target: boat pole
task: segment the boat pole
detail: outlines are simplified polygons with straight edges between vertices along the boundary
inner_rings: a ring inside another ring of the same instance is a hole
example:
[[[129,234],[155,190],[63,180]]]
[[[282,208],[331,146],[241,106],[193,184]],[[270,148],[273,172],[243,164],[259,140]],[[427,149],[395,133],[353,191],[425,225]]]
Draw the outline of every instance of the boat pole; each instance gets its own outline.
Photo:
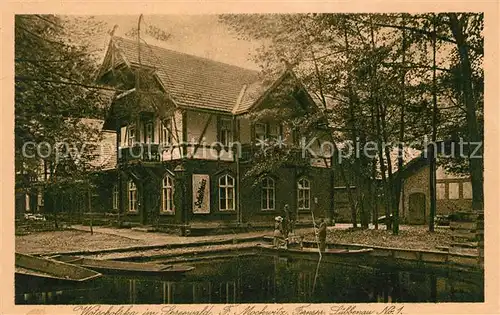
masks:
[[[319,241],[318,234],[316,232],[316,225],[313,211],[311,208],[311,213],[313,224],[313,230],[315,237],[318,248],[319,256],[321,261],[322,255]]]
[[[322,256],[320,244],[318,235],[316,232],[316,225],[313,211],[311,208],[311,214],[313,222],[313,230],[318,247],[319,257],[318,263],[316,269],[313,285],[312,293],[314,294],[315,289],[318,275],[319,273],[319,267],[321,262]]]

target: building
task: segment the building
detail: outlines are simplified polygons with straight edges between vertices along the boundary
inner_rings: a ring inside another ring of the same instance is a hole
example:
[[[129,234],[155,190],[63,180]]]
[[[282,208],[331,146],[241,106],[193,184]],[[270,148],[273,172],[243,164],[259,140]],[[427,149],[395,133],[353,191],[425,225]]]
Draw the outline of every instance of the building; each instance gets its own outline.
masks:
[[[81,214],[92,209],[97,210],[107,196],[98,197],[89,207],[88,198],[81,198],[81,192],[77,192],[47,191],[47,187],[50,183],[52,174],[59,164],[53,164],[50,159],[36,158],[33,156],[31,160],[27,159],[30,163],[35,163],[35,169],[29,172],[21,161],[16,161],[16,172],[15,215],[16,219],[22,219],[27,214],[41,214],[49,212],[68,213],[76,213]],[[102,119],[80,118],[79,122],[85,129],[94,131],[100,135],[93,140],[100,139],[93,144],[92,151],[88,152],[88,157],[83,157],[88,167],[96,170],[93,172],[103,173],[112,172],[116,167],[116,132],[102,129],[104,122]],[[86,154],[82,148],[81,154]]]
[[[109,109],[103,129],[117,131],[118,163],[115,171],[110,173],[114,181],[111,187],[102,187],[110,192],[108,208],[118,214],[124,226],[151,226],[159,229],[189,231],[195,228],[272,225],[276,216],[281,214],[286,203],[297,213],[299,220],[310,221],[312,216],[328,216],[333,212],[331,203],[333,191],[332,172],[326,159],[303,157],[304,164],[284,164],[274,171],[247,176],[248,170],[255,166],[257,156],[266,161],[265,143],[273,143],[285,148],[297,143],[301,136],[298,128],[287,125],[281,115],[290,112],[294,115],[302,115],[315,109],[316,104],[288,66],[275,78],[260,78],[258,72],[145,44],[138,45],[136,41],[114,37],[110,43],[99,74],[98,82],[117,88],[117,94]],[[266,110],[278,114],[258,118],[251,116]]]
[[[414,159],[407,164],[402,173],[404,182],[403,189],[400,193],[400,207],[399,211],[402,222],[410,224],[424,224],[428,223],[428,219],[430,206],[430,194],[429,183],[430,169],[428,160],[422,156]],[[436,215],[443,215],[450,214],[461,211],[470,211],[472,208],[472,189],[470,177],[466,176],[459,176],[449,173],[442,167],[437,167],[436,172]]]

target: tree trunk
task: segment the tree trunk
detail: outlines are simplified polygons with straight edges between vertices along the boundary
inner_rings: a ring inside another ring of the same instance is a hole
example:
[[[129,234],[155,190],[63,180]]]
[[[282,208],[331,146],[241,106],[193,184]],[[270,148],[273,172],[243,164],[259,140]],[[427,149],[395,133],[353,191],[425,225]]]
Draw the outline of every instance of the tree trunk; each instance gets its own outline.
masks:
[[[449,13],[450,27],[456,42],[460,60],[461,72],[461,81],[464,95],[466,110],[466,117],[469,141],[473,143],[482,143],[479,152],[481,158],[469,158],[469,169],[471,178],[473,195],[472,209],[478,211],[482,211],[484,206],[483,175],[483,157],[482,138],[480,134],[476,114],[476,110],[477,104],[473,93],[472,80],[472,71],[466,39],[464,32],[464,25],[463,21],[459,20],[456,13]]]
[[[349,127],[351,130],[351,140],[355,147],[358,140],[354,121],[355,120],[354,97],[351,76],[351,70],[349,65],[347,71],[348,72],[347,79],[347,83],[349,103]],[[354,159],[354,166],[355,170],[352,173],[356,176],[356,181],[355,179],[358,201],[358,205],[362,205],[363,201],[362,196],[362,191],[359,173],[359,161],[358,154],[355,154]],[[347,33],[347,29],[345,26],[344,33],[345,48],[348,65],[350,63],[349,42]],[[353,227],[357,227],[357,207],[351,207],[351,215],[353,222]],[[350,193],[350,188],[348,185],[347,189]],[[361,212],[361,218],[363,215]]]
[[[432,84],[433,107],[432,118],[432,143],[428,150],[432,147],[432,150],[430,150],[429,163],[429,188],[430,200],[429,223],[429,231],[433,232],[435,227],[434,220],[436,213],[436,162],[437,152],[434,145],[437,139],[437,113],[438,109],[437,104],[437,93],[436,70],[436,26],[435,15],[433,15],[433,24],[432,47],[433,51]]]
[[[390,216],[393,211],[393,202],[394,194],[393,185],[392,166],[392,162],[390,153],[390,149],[388,146],[384,145],[384,149],[385,157],[387,161],[387,171],[386,192],[387,190],[386,201],[387,206],[386,209],[386,226],[388,230],[392,228],[392,220]],[[381,103],[380,105],[381,109],[381,114],[380,121],[381,119],[382,136],[383,144],[387,144],[388,142],[387,130],[386,121],[386,110]]]
[[[386,223],[386,228],[389,229],[390,223],[390,205],[388,202],[390,197],[390,193],[388,187],[386,175],[386,169],[384,160],[383,145],[383,139],[381,121],[383,112],[381,109],[380,99],[378,96],[378,92],[376,71],[376,67],[373,63],[370,64],[371,72],[371,91],[372,95],[371,100],[375,108],[376,116],[375,123],[376,121],[376,135],[381,175],[384,189],[384,196]],[[376,48],[375,45],[374,32],[372,18],[370,15],[370,25],[371,47],[374,52]]]
[[[401,95],[399,131],[398,158],[398,174],[395,191],[397,192],[396,200],[393,214],[393,234],[398,236],[399,230],[399,225],[400,217],[399,219],[400,196],[402,195],[404,188],[404,180],[402,176],[403,167],[404,161],[404,148],[403,148],[405,129],[405,82],[406,70],[405,66],[406,62],[406,33],[404,29],[402,31],[402,56],[401,79],[401,87],[400,91]],[[405,15],[403,12],[402,17],[402,22],[403,28],[405,25]],[[404,201],[402,205],[404,208]]]

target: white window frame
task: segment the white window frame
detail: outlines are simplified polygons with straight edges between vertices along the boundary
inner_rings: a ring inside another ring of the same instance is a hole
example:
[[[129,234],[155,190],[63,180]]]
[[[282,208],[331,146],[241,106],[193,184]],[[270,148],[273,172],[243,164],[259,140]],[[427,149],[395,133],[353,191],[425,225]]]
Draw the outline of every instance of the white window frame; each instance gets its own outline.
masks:
[[[310,181],[306,178],[300,178],[297,182],[297,202],[298,210],[310,210],[311,208],[311,185]],[[301,206],[301,201],[303,201],[303,202]]]
[[[220,118],[219,121],[219,142],[224,146],[228,147],[233,141],[232,124],[232,120],[227,118]]]
[[[44,205],[44,196],[42,191],[38,191],[37,194],[37,205],[38,209],[39,207],[43,207]]]
[[[145,143],[153,143],[154,141],[154,123],[153,121],[149,121],[145,123],[145,128],[144,139]]]
[[[227,174],[220,177],[218,182],[219,198],[219,211],[235,211],[235,181],[233,177]],[[222,195],[223,191],[226,198],[222,200]],[[229,184],[229,178],[232,182],[232,184]],[[231,199],[226,197],[231,196]],[[223,183],[223,179],[224,181],[226,183]]]
[[[171,214],[175,213],[174,196],[174,179],[168,174],[166,174],[163,179],[162,182],[161,208],[160,209],[161,213],[166,213]]]
[[[472,190],[472,186],[471,182],[463,182],[462,185],[462,199],[468,200],[472,199],[472,194],[473,196]],[[470,195],[466,195],[465,190],[466,192],[466,186],[469,186],[470,188]]]
[[[129,147],[132,147],[134,144],[136,140],[136,129],[134,125],[129,125],[127,128],[127,142]]]
[[[260,139],[260,140],[264,140],[263,141],[267,139],[268,128],[266,123],[255,123],[254,128],[254,136],[256,141]],[[259,126],[263,127],[264,131],[264,133],[257,133],[257,130]]]
[[[269,124],[268,130],[269,134],[268,136],[271,140],[275,141],[279,139],[281,136],[281,125],[279,124]],[[271,133],[274,127],[276,132],[275,134]]]
[[[172,144],[172,120],[171,118],[167,118],[162,121],[161,126],[160,140],[161,144],[165,145],[169,145]]]
[[[270,177],[267,177],[262,180],[261,185],[261,210],[266,211],[276,210],[275,209],[276,204],[275,191],[275,183],[274,179]],[[272,201],[272,206],[271,203],[271,199]]]
[[[453,200],[459,200],[460,198],[460,183],[458,182],[449,182],[448,185],[448,199]],[[455,187],[456,187],[456,194],[452,193],[453,190],[450,188]]]
[[[134,181],[130,180],[128,184],[128,211],[134,213],[138,211],[138,194],[137,187]]]
[[[118,184],[116,184],[113,186],[112,197],[112,204],[113,210],[118,210],[119,208],[119,193]]]

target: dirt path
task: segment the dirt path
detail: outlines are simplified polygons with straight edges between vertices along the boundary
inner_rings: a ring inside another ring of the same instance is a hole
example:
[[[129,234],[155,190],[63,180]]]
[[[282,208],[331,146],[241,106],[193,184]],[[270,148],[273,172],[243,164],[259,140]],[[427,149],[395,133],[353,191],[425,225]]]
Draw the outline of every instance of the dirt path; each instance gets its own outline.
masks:
[[[137,246],[142,245],[147,245],[148,243],[144,241],[113,235],[95,232],[92,236],[89,232],[68,230],[64,231],[41,232],[20,236],[16,236],[15,241],[15,248],[17,252],[32,254],[44,254],[65,251],[90,250],[97,250],[121,247]]]

